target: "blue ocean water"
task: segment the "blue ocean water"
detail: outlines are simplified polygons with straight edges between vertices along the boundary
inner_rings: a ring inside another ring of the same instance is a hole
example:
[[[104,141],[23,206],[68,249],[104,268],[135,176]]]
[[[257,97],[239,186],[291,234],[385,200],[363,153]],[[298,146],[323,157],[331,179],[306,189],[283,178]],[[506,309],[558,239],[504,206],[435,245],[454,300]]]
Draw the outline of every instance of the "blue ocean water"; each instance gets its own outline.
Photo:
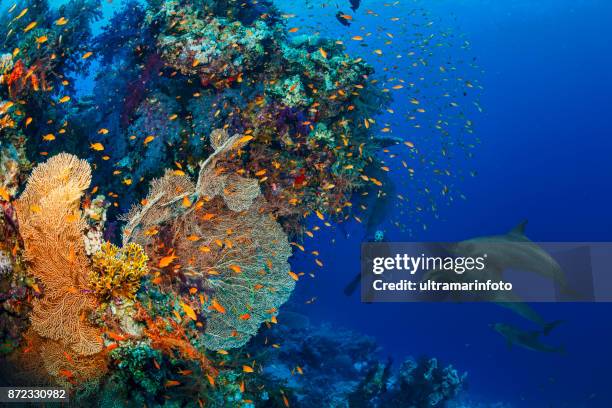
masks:
[[[478,176],[458,182],[466,200],[457,200],[434,213],[425,213],[420,221],[428,226],[425,230],[414,224],[412,235],[388,227],[387,240],[433,241],[456,240],[505,232],[524,219],[529,220],[526,235],[536,241],[609,241],[612,237],[612,192],[609,181],[612,174],[610,113],[612,109],[612,25],[612,3],[604,1],[528,0],[490,1],[478,0],[449,1],[419,2],[443,23],[452,24],[472,43],[470,52],[484,71],[480,79],[484,89],[479,103],[484,111],[474,117],[476,133],[481,140],[472,159],[453,164],[475,170]],[[537,353],[519,348],[508,350],[502,338],[488,328],[489,323],[502,321],[530,327],[505,309],[486,304],[361,304],[358,294],[346,299],[341,291],[359,269],[359,243],[364,237],[363,228],[356,223],[340,231],[328,231],[318,247],[325,265],[314,280],[299,288],[301,301],[316,296],[318,300],[304,309],[312,318],[330,321],[374,336],[388,353],[398,360],[407,355],[433,355],[469,373],[470,393],[474,399],[489,402],[501,401],[517,407],[612,407],[612,393],[608,384],[612,355],[611,304],[537,304],[533,306],[548,320],[562,319],[566,321],[546,341],[567,346],[567,355]],[[387,12],[380,1],[363,1],[361,9],[400,15],[401,7]],[[330,20],[329,12],[317,5],[311,9],[311,17]],[[325,24],[330,31],[346,36],[343,26]],[[311,270],[312,262],[305,257],[296,266]],[[330,2],[330,7],[348,8],[341,2]],[[395,134],[412,131],[406,123],[406,129],[395,128]],[[377,30],[377,25],[365,26],[365,32]],[[413,5],[405,1],[403,10],[410,10]],[[412,224],[406,215],[403,223]]]

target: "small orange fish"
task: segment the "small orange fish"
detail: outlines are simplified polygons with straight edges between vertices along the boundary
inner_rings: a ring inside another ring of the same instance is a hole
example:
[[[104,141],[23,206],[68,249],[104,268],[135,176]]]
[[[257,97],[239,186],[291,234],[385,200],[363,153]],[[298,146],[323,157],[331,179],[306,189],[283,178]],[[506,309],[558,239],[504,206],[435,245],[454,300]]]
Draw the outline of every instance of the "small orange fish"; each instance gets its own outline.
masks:
[[[74,364],[74,360],[72,358],[68,353],[64,351],[63,353],[66,358],[66,360],[73,364]]]
[[[23,31],[24,33],[29,31],[33,29],[37,26],[37,22],[35,21],[30,23],[23,29]]]
[[[0,185],[0,198],[5,201],[9,201],[10,200],[10,196],[7,190]]]
[[[188,305],[182,302],[180,304],[184,311],[187,316],[193,320],[197,320],[197,316],[194,310]]]
[[[243,365],[243,372],[249,373],[253,373],[254,371],[254,370],[251,366],[245,365]]]
[[[178,258],[176,255],[173,254],[162,258],[159,262],[159,265],[157,265],[161,268],[164,268],[170,265],[174,260]]]
[[[224,314],[226,313],[226,309],[221,305],[218,303],[216,299],[212,299],[211,303],[211,307],[218,312]]]
[[[215,382],[214,377],[213,377],[209,374],[206,375],[209,382],[212,387],[215,387]]]
[[[123,341],[127,339],[126,337],[120,334],[108,331],[107,330],[106,335],[113,340],[118,341]]]
[[[175,380],[169,380],[165,382],[165,387],[169,388],[170,387],[174,387],[180,385],[180,382]]]

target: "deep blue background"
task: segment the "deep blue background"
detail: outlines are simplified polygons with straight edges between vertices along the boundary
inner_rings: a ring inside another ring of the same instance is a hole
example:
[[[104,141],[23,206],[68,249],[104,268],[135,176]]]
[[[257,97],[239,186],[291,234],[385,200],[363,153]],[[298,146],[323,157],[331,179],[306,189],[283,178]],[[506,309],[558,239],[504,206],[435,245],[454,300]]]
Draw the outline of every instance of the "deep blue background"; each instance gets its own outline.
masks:
[[[522,219],[528,219],[527,236],[536,241],[612,241],[612,156],[612,6],[610,2],[557,0],[455,1],[424,2],[433,15],[454,22],[472,43],[472,53],[485,70],[480,79],[484,87],[480,103],[485,112],[474,117],[476,130],[482,141],[470,163],[456,163],[477,171],[478,177],[461,182],[461,189],[468,199],[441,208],[438,219],[432,214],[423,216],[428,230],[416,229],[412,236],[388,229],[387,237],[394,240],[445,241],[506,232]],[[316,303],[299,308],[316,320],[330,320],[376,337],[386,352],[399,359],[406,355],[433,355],[469,372],[471,394],[480,400],[509,402],[518,407],[612,407],[612,392],[609,381],[612,361],[612,304],[539,304],[533,306],[548,320],[562,319],[567,321],[545,341],[567,346],[567,356],[541,354],[516,348],[508,351],[502,338],[488,328],[489,323],[503,321],[530,328],[529,324],[495,305],[361,304],[358,295],[346,299],[341,290],[359,269],[359,243],[363,235],[358,226],[351,226],[348,240],[341,230],[325,232],[309,249],[318,249],[326,266],[317,272],[317,278],[301,284],[295,303],[317,296]],[[314,4],[309,19],[320,17],[326,27],[335,27],[329,11]],[[399,8],[385,12],[381,2],[364,1],[356,20],[367,8],[383,13],[398,13]],[[314,270],[311,258],[305,256],[295,261],[296,269]],[[416,2],[404,1],[404,10],[410,10]],[[333,11],[336,4],[346,11],[344,2],[330,2]],[[347,35],[339,26],[337,35]],[[365,31],[376,31],[374,25]]]

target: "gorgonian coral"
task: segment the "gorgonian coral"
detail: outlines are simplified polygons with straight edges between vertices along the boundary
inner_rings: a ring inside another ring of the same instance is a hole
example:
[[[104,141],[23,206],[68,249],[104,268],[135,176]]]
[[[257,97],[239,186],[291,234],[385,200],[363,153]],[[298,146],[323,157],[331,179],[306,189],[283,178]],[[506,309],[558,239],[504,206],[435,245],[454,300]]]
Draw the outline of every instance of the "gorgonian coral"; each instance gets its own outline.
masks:
[[[88,163],[69,154],[60,154],[35,168],[30,176],[25,190],[16,204],[21,233],[25,247],[25,257],[30,264],[30,273],[40,280],[44,288],[44,296],[33,301],[32,327],[43,337],[62,342],[78,353],[86,355],[98,353],[103,349],[99,331],[86,322],[87,313],[95,306],[95,300],[88,294],[89,268],[89,261],[86,256],[82,234],[85,224],[79,207],[83,192],[89,185],[91,178],[91,171]]]
[[[86,224],[80,209],[81,198],[91,179],[91,170],[88,163],[68,154],[60,154],[39,165],[32,171],[25,189],[16,204],[21,234],[24,244],[24,255],[29,267],[29,271],[40,283],[43,296],[32,301],[31,325],[33,338],[39,337],[40,347],[30,351],[40,356],[50,376],[58,380],[74,377],[76,372],[67,368],[77,358],[90,362],[97,367],[85,379],[90,380],[104,374],[105,366],[97,355],[102,351],[101,331],[88,320],[88,316],[96,306],[96,300],[89,292],[90,263],[85,254],[83,234]],[[75,356],[68,359],[60,352],[51,354],[50,349],[58,349]]]
[[[93,263],[92,272],[90,275],[90,285],[98,297],[105,302],[119,298],[133,299],[140,286],[140,280],[148,271],[147,263],[148,258],[143,249],[140,245],[133,243],[129,243],[126,247],[120,248],[113,244],[107,242],[102,245],[102,249],[93,255]]]
[[[188,292],[203,291],[200,303],[187,296],[181,301],[193,312],[192,319],[206,321],[202,344],[208,349],[223,349],[241,346],[256,333],[262,322],[271,319],[293,290],[295,281],[290,277],[287,259],[292,254],[285,233],[267,210],[256,181],[247,179],[235,174],[224,174],[223,169],[217,166],[218,160],[225,158],[244,145],[246,139],[239,134],[218,142],[217,149],[202,166],[197,184],[193,184],[188,177],[169,172],[162,178],[153,182],[144,205],[136,208],[128,215],[123,243],[136,242],[146,247],[163,271],[159,278],[167,280],[168,285],[179,276]]]

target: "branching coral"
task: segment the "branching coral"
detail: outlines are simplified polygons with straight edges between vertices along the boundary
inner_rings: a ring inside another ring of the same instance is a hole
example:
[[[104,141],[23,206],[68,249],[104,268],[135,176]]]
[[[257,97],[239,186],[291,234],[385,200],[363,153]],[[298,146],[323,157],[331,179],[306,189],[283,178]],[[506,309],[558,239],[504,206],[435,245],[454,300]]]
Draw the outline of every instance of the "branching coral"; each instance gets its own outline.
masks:
[[[95,307],[95,299],[88,293],[89,269],[89,261],[86,256],[82,235],[85,225],[79,208],[81,196],[90,183],[91,171],[88,163],[69,154],[60,154],[37,166],[30,176],[25,190],[16,204],[21,233],[25,247],[25,257],[30,265],[30,273],[42,283],[44,294],[41,298],[33,300],[33,311],[31,317],[32,327],[42,337],[57,341],[79,354],[90,355],[100,352],[102,348],[102,342],[99,330],[87,322],[87,315]]]
[[[148,271],[147,263],[148,258],[143,249],[140,245],[133,243],[128,244],[126,247],[120,248],[108,242],[103,244],[101,250],[94,254],[93,259],[93,267],[90,276],[90,285],[98,297],[105,302],[118,298],[133,299],[140,286],[140,280]]]

